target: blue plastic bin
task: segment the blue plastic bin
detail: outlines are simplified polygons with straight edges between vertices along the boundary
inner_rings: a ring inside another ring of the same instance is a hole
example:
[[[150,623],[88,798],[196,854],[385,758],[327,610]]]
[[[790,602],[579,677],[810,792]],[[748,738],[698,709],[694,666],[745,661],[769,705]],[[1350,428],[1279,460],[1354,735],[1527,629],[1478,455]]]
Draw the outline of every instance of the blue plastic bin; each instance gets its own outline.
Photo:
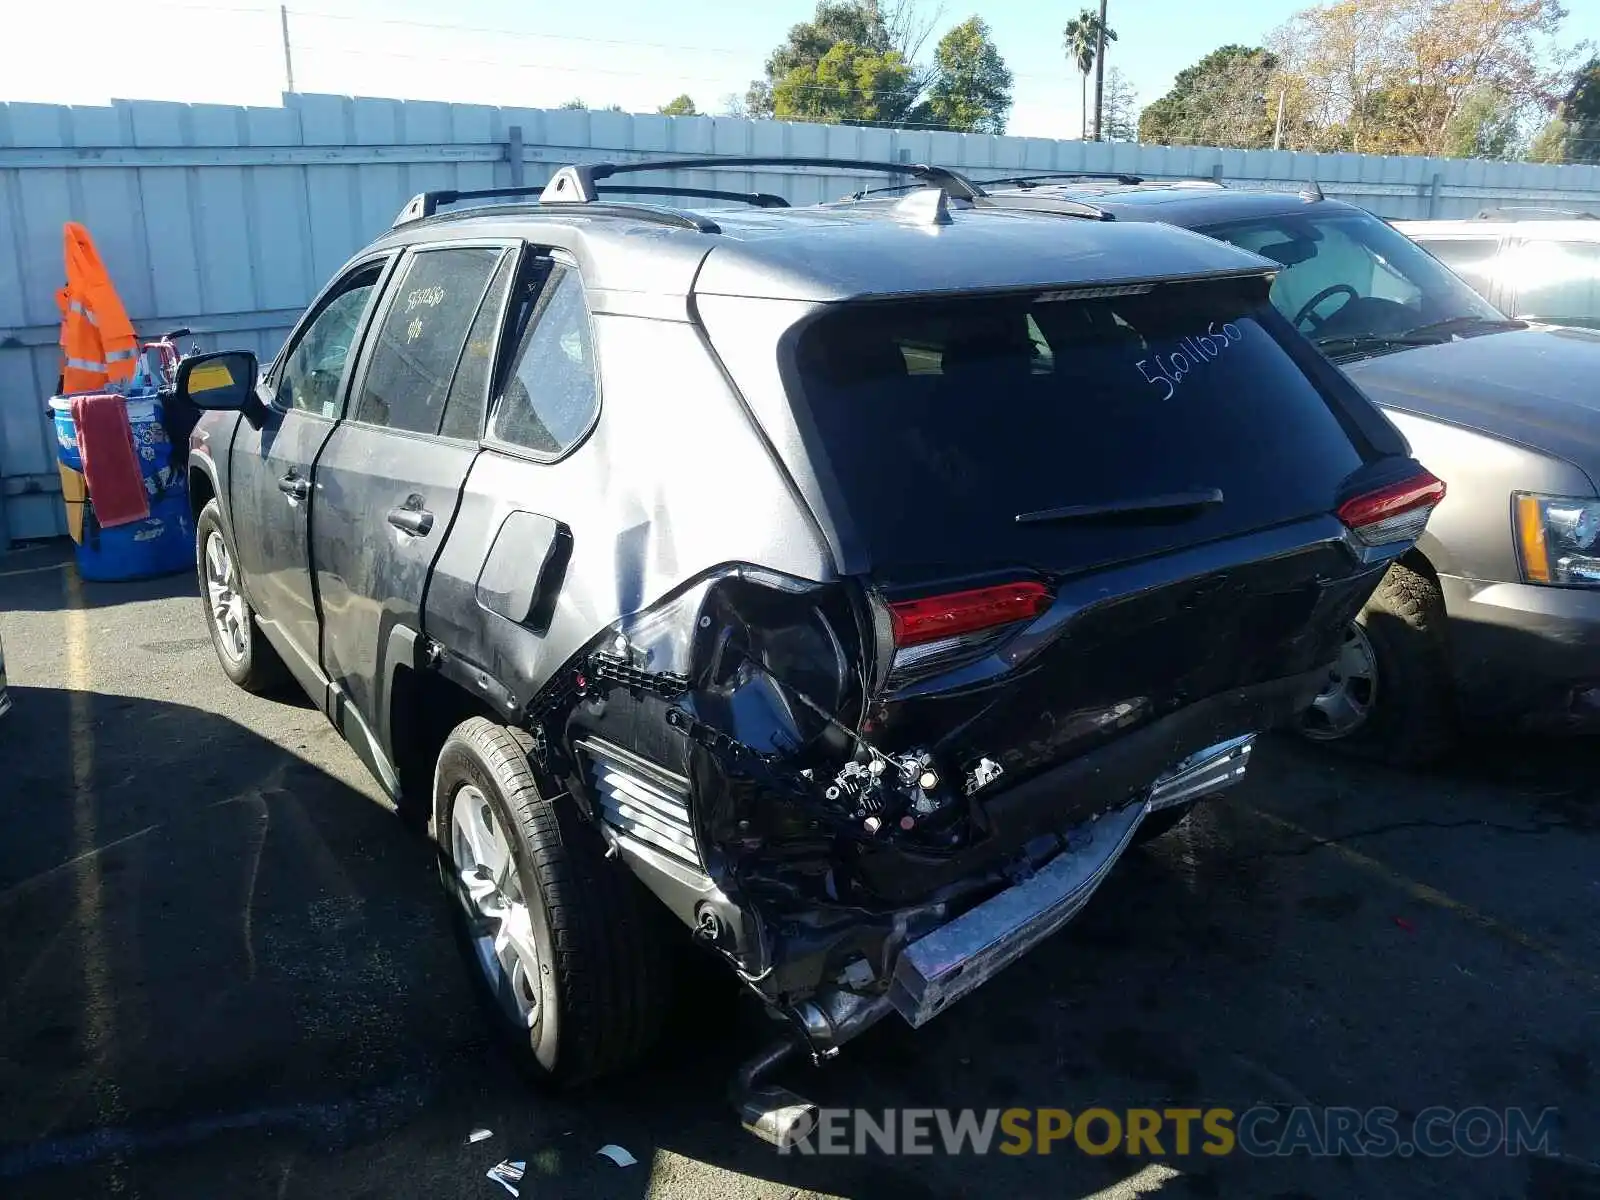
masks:
[[[178,493],[152,504],[149,518],[110,528],[100,527],[91,513],[85,523],[83,542],[77,546],[76,554],[79,573],[85,580],[102,581],[130,580],[174,573],[193,569],[195,564],[195,531],[187,495]]]
[[[94,517],[92,491],[77,557],[80,574],[90,580],[125,580],[166,574],[191,568],[194,562],[194,530],[184,474],[172,463],[172,447],[162,423],[162,404],[156,393],[130,396],[126,401],[132,435],[150,505],[150,516],[145,520],[111,528],[101,527]],[[57,434],[59,460],[72,470],[83,471],[71,410],[71,397],[57,397],[49,401]]]

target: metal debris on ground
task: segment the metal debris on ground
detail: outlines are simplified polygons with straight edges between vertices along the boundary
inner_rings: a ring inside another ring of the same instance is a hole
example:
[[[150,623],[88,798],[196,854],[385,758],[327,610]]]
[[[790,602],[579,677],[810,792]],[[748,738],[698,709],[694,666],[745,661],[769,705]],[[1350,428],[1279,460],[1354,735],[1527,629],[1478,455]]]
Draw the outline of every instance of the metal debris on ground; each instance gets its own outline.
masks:
[[[478,1128],[470,1131],[467,1140],[467,1144],[474,1144],[492,1138],[493,1134],[492,1131],[486,1128]]]
[[[490,1169],[486,1174],[486,1178],[498,1183],[514,1197],[520,1197],[520,1190],[516,1185],[520,1183],[524,1175],[527,1164],[523,1161],[514,1161],[505,1160]]]
[[[621,1146],[614,1144],[606,1144],[597,1153],[608,1158],[620,1167],[628,1167],[636,1164],[637,1160],[631,1153]]]

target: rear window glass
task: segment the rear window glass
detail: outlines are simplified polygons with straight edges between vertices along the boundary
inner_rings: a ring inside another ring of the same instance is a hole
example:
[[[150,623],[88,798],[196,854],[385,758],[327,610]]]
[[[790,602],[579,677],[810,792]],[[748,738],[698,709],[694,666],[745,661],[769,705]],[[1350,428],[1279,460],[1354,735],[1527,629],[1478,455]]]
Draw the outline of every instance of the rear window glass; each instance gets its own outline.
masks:
[[[1259,281],[1210,281],[1095,293],[1059,293],[845,305],[810,325],[797,344],[802,425],[876,565],[958,570],[1031,564],[1047,571],[1082,567],[1254,529],[1331,509],[1336,488],[1362,461],[1334,412],[1280,340],[1296,336],[1267,304]],[[1216,488],[1225,503],[1178,521],[1112,526],[1103,523],[1017,522],[1017,515],[1070,506],[1108,504]]]

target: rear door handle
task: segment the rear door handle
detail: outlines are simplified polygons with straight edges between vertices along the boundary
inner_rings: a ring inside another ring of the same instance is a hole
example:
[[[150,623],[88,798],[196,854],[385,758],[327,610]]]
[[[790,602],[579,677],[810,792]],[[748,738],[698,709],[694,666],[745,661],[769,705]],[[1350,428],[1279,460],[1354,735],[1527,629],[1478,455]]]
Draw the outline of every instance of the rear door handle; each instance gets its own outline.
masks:
[[[293,473],[289,473],[281,477],[278,482],[279,490],[294,500],[303,500],[309,497],[311,493],[311,485],[309,481]]]
[[[431,530],[434,520],[433,514],[425,510],[402,507],[391,509],[387,515],[387,520],[393,526],[411,535],[418,536],[426,536]]]

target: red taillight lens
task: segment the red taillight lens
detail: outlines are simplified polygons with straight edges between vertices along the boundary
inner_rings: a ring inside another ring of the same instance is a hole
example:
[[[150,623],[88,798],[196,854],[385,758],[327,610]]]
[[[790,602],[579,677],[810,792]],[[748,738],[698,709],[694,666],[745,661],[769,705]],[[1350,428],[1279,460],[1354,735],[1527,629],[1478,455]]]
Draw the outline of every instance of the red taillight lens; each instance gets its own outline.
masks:
[[[1035,617],[1047,609],[1051,601],[1049,591],[1041,583],[1025,581],[968,590],[890,604],[893,638],[896,646],[902,648],[925,644]]]
[[[1422,533],[1432,509],[1446,496],[1446,484],[1430,473],[1424,472],[1380,489],[1353,497],[1339,506],[1337,516],[1365,545],[1376,546],[1414,539]]]

